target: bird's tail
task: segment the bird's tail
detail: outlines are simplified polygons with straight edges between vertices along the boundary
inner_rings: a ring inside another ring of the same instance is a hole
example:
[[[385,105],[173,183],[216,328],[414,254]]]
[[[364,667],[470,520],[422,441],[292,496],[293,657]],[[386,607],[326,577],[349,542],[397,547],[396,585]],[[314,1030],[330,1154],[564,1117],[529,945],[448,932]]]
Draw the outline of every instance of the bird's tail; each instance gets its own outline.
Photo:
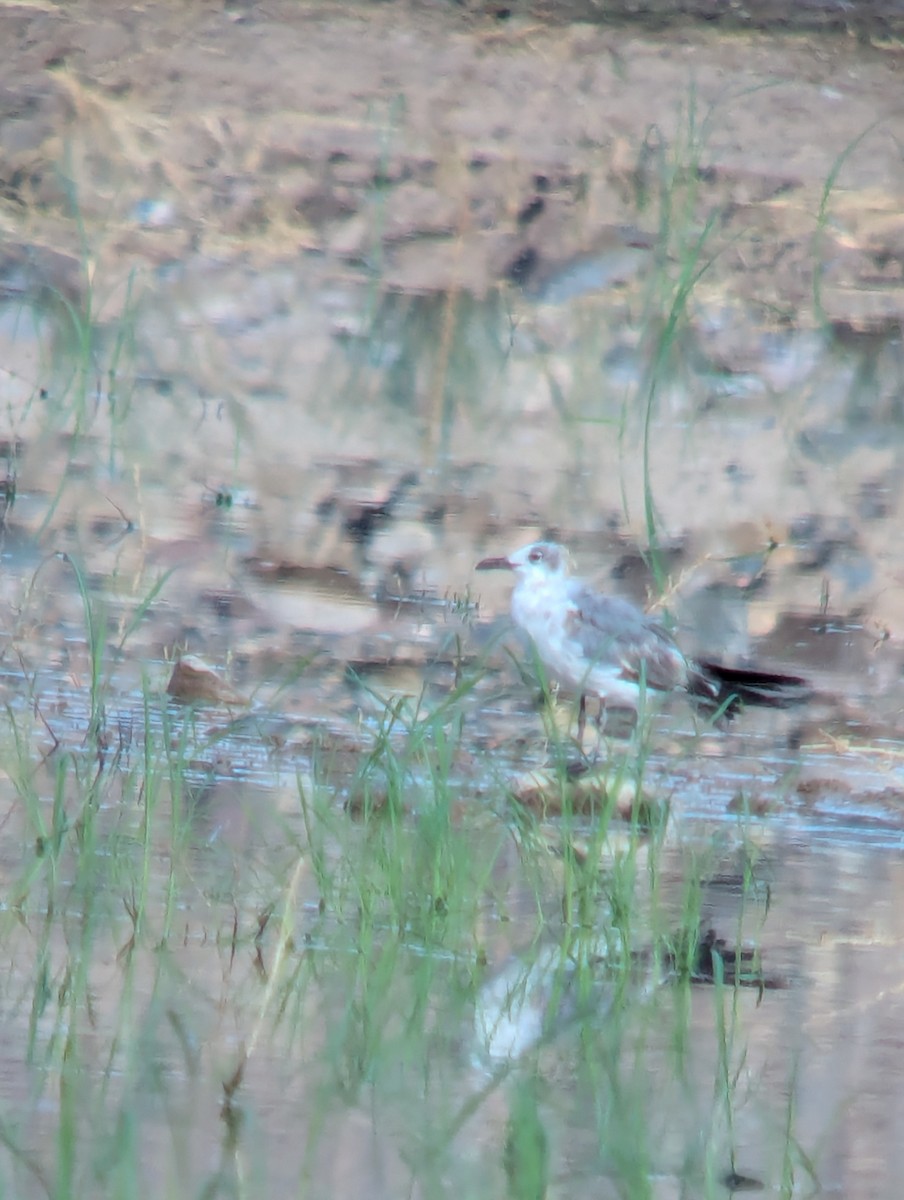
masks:
[[[714,662],[706,661],[693,664],[688,678],[688,693],[703,711],[730,719],[746,705],[777,708],[787,708],[804,702],[813,694],[805,679],[796,676],[749,669],[728,667]]]

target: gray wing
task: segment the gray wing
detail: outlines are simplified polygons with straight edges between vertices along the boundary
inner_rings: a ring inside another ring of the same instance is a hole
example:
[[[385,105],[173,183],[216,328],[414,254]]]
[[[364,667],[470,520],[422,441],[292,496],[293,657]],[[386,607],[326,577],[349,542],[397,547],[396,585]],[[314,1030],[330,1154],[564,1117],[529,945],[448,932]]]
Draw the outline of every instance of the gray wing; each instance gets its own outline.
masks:
[[[598,594],[590,588],[576,582],[569,595],[569,606],[566,622],[568,636],[580,646],[582,655],[594,663],[615,668],[623,679],[637,681],[643,678],[647,687],[664,691],[686,686],[688,669],[686,660],[666,629],[627,600]]]

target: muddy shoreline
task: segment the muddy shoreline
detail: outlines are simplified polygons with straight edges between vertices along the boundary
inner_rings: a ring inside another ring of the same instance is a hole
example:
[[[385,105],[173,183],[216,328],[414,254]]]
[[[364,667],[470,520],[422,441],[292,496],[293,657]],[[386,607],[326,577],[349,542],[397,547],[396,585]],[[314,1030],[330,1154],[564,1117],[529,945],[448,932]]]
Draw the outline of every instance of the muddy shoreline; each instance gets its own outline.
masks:
[[[790,6],[777,0],[751,0],[743,5],[727,5],[715,0],[607,0],[604,4],[590,0],[541,0],[537,2],[507,5],[496,3],[471,4],[471,9],[499,19],[507,19],[514,13],[527,13],[536,18],[551,21],[583,21],[615,24],[622,22],[650,29],[661,29],[699,21],[730,30],[760,29],[775,33],[806,31],[852,33],[864,42],[898,36],[904,28],[904,8],[899,0],[868,0],[852,4],[839,0],[807,0]]]

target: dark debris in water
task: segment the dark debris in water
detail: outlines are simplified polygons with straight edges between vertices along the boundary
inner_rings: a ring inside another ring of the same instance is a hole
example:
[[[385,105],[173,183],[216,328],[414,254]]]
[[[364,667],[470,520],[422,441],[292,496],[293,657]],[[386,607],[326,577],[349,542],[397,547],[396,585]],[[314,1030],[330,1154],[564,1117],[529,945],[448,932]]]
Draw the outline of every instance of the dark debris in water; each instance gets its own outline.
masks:
[[[765,975],[760,960],[759,952],[751,947],[733,946],[709,928],[698,940],[695,946],[689,973],[690,980],[695,983],[715,984],[720,982],[729,987],[739,986],[756,988],[760,990],[783,990],[789,988],[789,983],[782,975]],[[672,964],[678,971],[682,969],[680,950],[673,955]]]
[[[343,520],[344,530],[353,542],[365,543],[382,527],[392,519],[400,503],[410,490],[418,484],[420,475],[415,471],[410,471],[403,474],[383,498],[346,505]]]
[[[763,1182],[755,1177],[742,1174],[733,1169],[726,1173],[722,1181],[724,1186],[731,1192],[738,1192],[763,1191],[765,1186]]]

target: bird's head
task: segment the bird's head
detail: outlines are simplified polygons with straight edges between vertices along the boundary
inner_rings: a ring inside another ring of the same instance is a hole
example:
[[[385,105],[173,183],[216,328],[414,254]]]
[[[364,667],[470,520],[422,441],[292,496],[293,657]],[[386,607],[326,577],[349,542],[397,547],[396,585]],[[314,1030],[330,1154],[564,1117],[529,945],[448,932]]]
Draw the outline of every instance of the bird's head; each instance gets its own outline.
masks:
[[[476,566],[477,570],[504,569],[514,571],[520,580],[531,579],[546,579],[566,576],[569,572],[569,558],[567,550],[563,546],[550,542],[536,542],[523,547],[507,557],[484,558]]]

